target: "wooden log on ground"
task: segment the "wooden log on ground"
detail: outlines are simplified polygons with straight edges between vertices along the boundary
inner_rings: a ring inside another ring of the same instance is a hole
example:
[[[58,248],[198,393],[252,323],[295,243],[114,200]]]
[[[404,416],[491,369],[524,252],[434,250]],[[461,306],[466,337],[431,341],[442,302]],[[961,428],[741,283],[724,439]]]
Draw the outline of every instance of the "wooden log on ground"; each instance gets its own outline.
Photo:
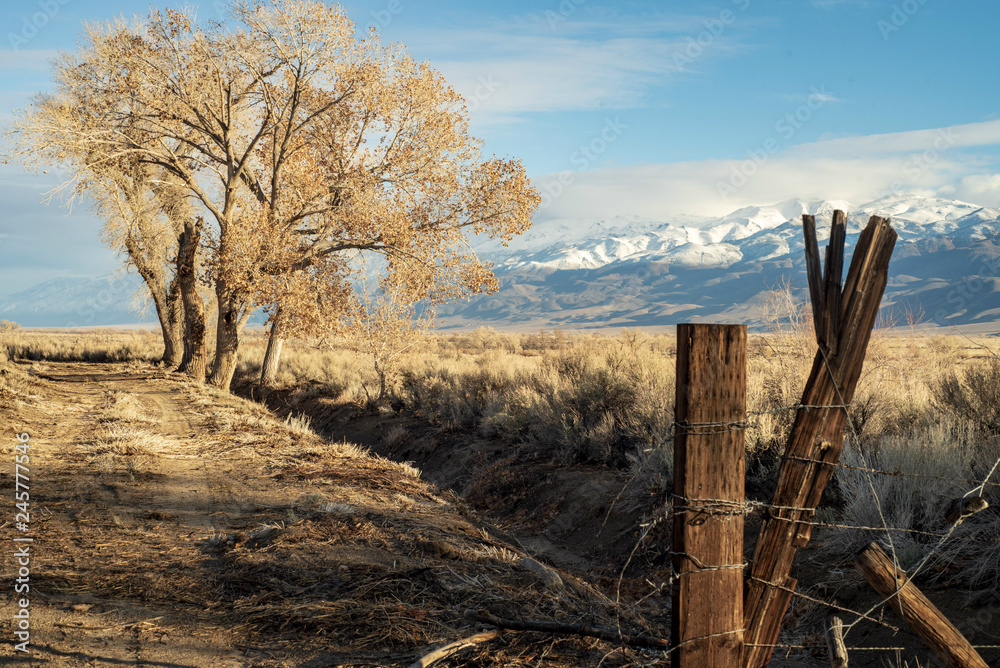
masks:
[[[745,458],[744,440],[746,393],[746,326],[738,325],[681,324],[677,328],[678,343],[675,418],[672,556],[674,570],[672,624],[673,665],[677,668],[738,668],[741,660],[743,635],[743,549]]]
[[[650,636],[643,634],[632,634],[616,629],[580,624],[555,622],[546,620],[516,620],[500,618],[486,611],[480,611],[472,616],[478,621],[504,629],[516,631],[529,631],[562,635],[576,635],[584,637],[591,637],[626,646],[666,651],[670,649],[671,645],[667,639]]]
[[[926,597],[907,577],[902,570],[897,568],[889,557],[874,541],[861,551],[854,560],[854,565],[881,597],[885,598],[909,626],[948,668],[988,668],[987,664],[959,631]]]

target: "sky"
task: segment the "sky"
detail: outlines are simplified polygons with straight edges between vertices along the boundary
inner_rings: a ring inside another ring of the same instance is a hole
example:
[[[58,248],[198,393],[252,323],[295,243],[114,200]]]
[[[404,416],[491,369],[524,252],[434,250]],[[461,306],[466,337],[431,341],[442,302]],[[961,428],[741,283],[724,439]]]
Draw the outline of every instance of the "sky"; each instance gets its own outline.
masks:
[[[535,220],[631,217],[661,221],[720,216],[745,206],[772,204],[792,198],[842,200],[858,206],[894,193],[944,197],[1000,208],[1000,49],[995,38],[1000,6],[995,0],[748,0],[689,1],[511,0],[351,0],[341,3],[361,31],[376,27],[384,41],[402,42],[416,59],[429,62],[468,100],[471,132],[483,142],[484,154],[521,159],[543,199]],[[121,266],[121,258],[100,243],[100,223],[83,202],[71,209],[42,203],[44,193],[59,184],[60,171],[32,175],[15,165],[0,165],[0,298],[52,278],[104,275]],[[50,85],[48,61],[58,50],[74,50],[81,23],[149,13],[149,4],[116,0],[7,0],[0,9],[0,125]],[[224,19],[223,1],[154,3],[153,7],[195,7],[200,19]]]

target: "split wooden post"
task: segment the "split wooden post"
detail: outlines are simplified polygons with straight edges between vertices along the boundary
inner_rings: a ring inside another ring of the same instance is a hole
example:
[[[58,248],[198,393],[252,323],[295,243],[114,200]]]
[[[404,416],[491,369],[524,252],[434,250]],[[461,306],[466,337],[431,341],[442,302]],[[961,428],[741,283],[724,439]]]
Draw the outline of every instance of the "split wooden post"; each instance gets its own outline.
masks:
[[[824,274],[820,277],[814,217],[803,216],[808,278],[819,348],[787,443],[772,504],[763,522],[746,582],[744,667],[761,668],[769,662],[780,628],[781,622],[797,583],[790,575],[796,551],[810,540],[814,513],[841,453],[847,406],[852,401],[887,280],[888,266],[897,236],[886,220],[873,215],[858,240],[842,292],[840,287],[846,230],[844,212],[835,210]]]
[[[894,565],[893,561],[874,541],[861,551],[854,560],[854,565],[881,597],[885,598],[908,625],[948,668],[988,668],[987,664],[961,633],[926,597],[920,590],[909,581],[905,573]]]
[[[676,427],[674,445],[674,490],[672,554],[674,572],[672,626],[673,665],[677,668],[739,668],[743,641],[743,551],[745,458],[744,429],[746,394],[746,326],[739,325],[679,324],[677,330]]]

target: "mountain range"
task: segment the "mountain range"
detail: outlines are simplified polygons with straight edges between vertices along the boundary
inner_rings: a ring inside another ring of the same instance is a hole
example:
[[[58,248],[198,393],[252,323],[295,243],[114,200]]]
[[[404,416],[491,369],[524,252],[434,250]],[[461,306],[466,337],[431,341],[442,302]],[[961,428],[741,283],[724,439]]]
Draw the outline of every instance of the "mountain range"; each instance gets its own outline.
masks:
[[[961,325],[965,331],[1000,332],[1000,211],[964,202],[908,195],[892,195],[857,207],[845,201],[788,200],[775,205],[743,208],[717,219],[680,217],[668,222],[635,217],[586,220],[553,219],[540,222],[505,246],[496,240],[472,240],[478,255],[494,264],[500,291],[441,307],[442,325],[447,328],[472,328],[486,324],[500,329],[662,327],[686,321],[712,321],[763,325],[772,291],[788,283],[795,298],[807,301],[801,215],[815,214],[821,247],[827,238],[833,210],[848,211],[847,258],[870,215],[886,216],[899,234],[883,306],[886,314],[900,318],[922,312],[925,323],[943,327]],[[152,320],[149,315],[140,318],[129,305],[142,283],[133,275],[116,278],[56,279],[0,300],[0,317],[29,326],[109,325]]]
[[[815,214],[821,247],[827,238],[834,209],[848,211],[846,257],[872,214],[889,218],[899,237],[891,264],[884,304],[885,315],[901,320],[922,312],[925,324],[984,332],[1000,332],[1000,211],[960,201],[906,195],[893,195],[859,206],[843,201],[788,200],[775,205],[743,208],[717,219],[686,219],[669,223],[632,217],[586,221],[557,219],[539,223],[505,247],[493,239],[474,246],[482,256],[495,262],[500,291],[441,309],[447,324],[456,328],[496,322],[511,328],[663,327],[686,321],[728,322],[762,326],[771,292],[787,283],[798,301],[808,301],[801,221],[802,214]]]

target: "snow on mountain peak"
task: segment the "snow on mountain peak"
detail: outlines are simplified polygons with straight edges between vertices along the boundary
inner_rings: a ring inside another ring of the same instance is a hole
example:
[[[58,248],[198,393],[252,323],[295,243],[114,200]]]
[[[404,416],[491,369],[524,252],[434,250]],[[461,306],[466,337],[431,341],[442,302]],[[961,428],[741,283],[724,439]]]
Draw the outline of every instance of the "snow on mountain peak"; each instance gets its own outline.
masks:
[[[908,193],[897,193],[870,202],[860,207],[860,212],[871,215],[876,215],[926,225],[944,221],[954,221],[978,210],[981,206],[960,201],[929,197]]]
[[[872,214],[889,217],[902,240],[952,232],[957,229],[981,226],[1000,226],[1000,212],[963,202],[905,194],[893,194],[858,207],[842,200],[789,199],[772,205],[743,207],[719,218],[701,221],[688,217],[668,222],[640,218],[635,216],[593,220],[555,219],[536,224],[525,234],[513,240],[508,248],[500,248],[498,244],[482,243],[477,249],[484,255],[509,267],[533,265],[553,269],[591,269],[622,260],[664,261],[674,266],[690,267],[727,266],[742,260],[761,260],[787,253],[799,243],[801,215],[816,215],[820,241],[828,237],[830,216],[836,208],[849,213],[848,235],[858,234]]]

